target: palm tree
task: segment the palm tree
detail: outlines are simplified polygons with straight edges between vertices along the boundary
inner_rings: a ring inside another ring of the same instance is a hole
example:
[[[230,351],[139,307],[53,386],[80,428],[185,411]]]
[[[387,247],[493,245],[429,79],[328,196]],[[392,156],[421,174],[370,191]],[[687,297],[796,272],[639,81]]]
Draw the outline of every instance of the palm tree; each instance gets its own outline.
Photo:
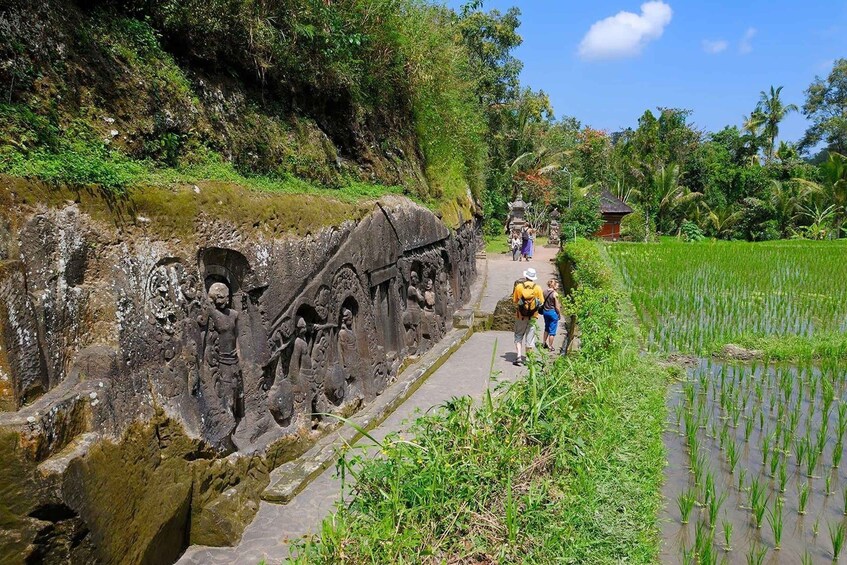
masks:
[[[709,220],[717,237],[724,237],[729,238],[732,234],[732,229],[742,216],[741,210],[733,211],[731,207],[727,206],[715,210],[709,209]]]
[[[742,129],[749,139],[751,158],[751,164],[758,164],[758,151],[761,146],[761,139],[762,135],[761,130],[766,118],[758,107],[748,116],[744,116],[743,119]]]
[[[834,206],[834,221],[837,232],[836,237],[840,236],[841,228],[847,214],[847,157],[838,153],[830,152],[828,159],[821,167],[825,192],[827,201]]]
[[[775,211],[781,234],[784,237],[788,236],[791,228],[801,216],[802,204],[814,193],[818,190],[817,186],[802,179],[795,179],[791,181],[782,181],[772,180],[770,202]]]
[[[763,129],[766,143],[765,147],[766,155],[766,159],[769,163],[773,157],[775,146],[775,141],[779,131],[779,124],[789,113],[798,111],[800,109],[794,104],[785,104],[780,97],[783,86],[775,88],[772,85],[769,92],[761,91],[757,110],[764,116]]]
[[[672,214],[677,211],[685,212],[689,206],[703,195],[698,192],[693,192],[686,187],[679,184],[679,166],[674,164],[667,167],[663,166],[656,171],[653,176],[650,189],[652,202],[650,203],[656,214],[656,224],[667,228]]]
[[[820,166],[821,178],[821,183],[814,182],[801,179],[794,179],[799,183],[808,188],[809,193],[815,193],[823,206],[832,208],[832,219],[835,227],[836,237],[840,237],[843,224],[847,218],[847,157],[838,153],[830,152],[827,161]]]

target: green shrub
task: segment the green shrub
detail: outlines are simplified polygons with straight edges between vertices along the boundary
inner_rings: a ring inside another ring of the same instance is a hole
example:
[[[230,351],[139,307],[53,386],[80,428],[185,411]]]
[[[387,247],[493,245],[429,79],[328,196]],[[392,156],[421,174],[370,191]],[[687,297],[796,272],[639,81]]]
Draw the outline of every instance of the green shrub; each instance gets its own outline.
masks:
[[[621,343],[621,328],[619,298],[618,293],[608,288],[599,288],[586,285],[578,287],[568,298],[565,308],[568,314],[576,317],[580,332],[580,355],[595,361],[603,360],[616,351]]]
[[[586,196],[573,202],[572,206],[566,210],[562,217],[561,230],[561,238],[565,241],[572,240],[578,238],[586,238],[594,236],[604,223],[600,211],[600,203],[599,198],[592,196]]]
[[[628,241],[639,242],[654,241],[657,232],[654,219],[651,217],[649,223],[649,231],[644,212],[639,207],[634,207],[634,211],[621,219],[621,240]]]
[[[683,220],[680,229],[684,241],[691,242],[698,242],[705,239],[705,235],[698,225],[688,220]]]
[[[561,265],[564,260],[571,265],[575,285],[604,289],[610,289],[612,284],[612,272],[601,256],[595,242],[580,238],[565,244],[557,262]]]

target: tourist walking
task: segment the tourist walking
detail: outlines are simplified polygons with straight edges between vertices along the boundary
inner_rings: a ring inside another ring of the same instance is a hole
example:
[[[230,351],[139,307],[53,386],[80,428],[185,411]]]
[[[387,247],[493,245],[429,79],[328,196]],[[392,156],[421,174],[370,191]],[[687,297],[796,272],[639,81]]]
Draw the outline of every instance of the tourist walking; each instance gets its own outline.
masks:
[[[517,366],[525,364],[525,356],[521,356],[524,347],[527,354],[534,348],[537,334],[537,318],[542,307],[544,299],[542,289],[536,282],[537,274],[535,269],[530,268],[523,272],[524,279],[515,285],[512,298],[516,308],[514,337],[515,341],[516,358],[513,364]]]
[[[521,240],[516,232],[512,232],[510,240],[510,248],[512,256],[513,261],[517,261],[519,257],[520,253]]]
[[[542,315],[544,319],[544,331],[542,343],[542,347],[552,351],[555,337],[557,333],[559,321],[561,318],[561,303],[559,298],[558,287],[559,285],[557,279],[550,279],[547,284],[548,288],[544,292],[544,297],[542,309]]]
[[[534,228],[528,230],[528,260],[530,260],[533,258],[534,250],[534,244],[536,232]]]
[[[529,230],[527,226],[524,226],[521,230],[521,249],[519,261],[522,260],[529,260],[529,249],[530,245]]]

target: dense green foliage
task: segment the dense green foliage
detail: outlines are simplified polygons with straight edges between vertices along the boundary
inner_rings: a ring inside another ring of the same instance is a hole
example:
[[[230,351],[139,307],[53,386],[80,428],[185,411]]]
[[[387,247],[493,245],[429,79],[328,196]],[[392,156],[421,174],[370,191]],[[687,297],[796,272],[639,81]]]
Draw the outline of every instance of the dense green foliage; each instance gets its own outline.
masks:
[[[324,523],[320,535],[306,541],[296,550],[298,563],[363,562],[495,562],[653,563],[659,554],[657,521],[664,456],[661,436],[665,421],[665,373],[639,353],[630,327],[605,349],[585,349],[579,355],[553,360],[542,357],[532,359],[527,376],[497,391],[491,389],[479,407],[466,398],[453,400],[434,413],[419,419],[408,439],[390,437],[381,443],[378,458],[357,456],[341,465],[346,477],[355,476],[354,496]],[[594,243],[579,239],[572,255],[584,286],[580,287],[583,343],[599,344],[609,333],[608,321],[622,327],[620,295],[612,290],[611,275]],[[601,311],[583,305],[603,305]]]
[[[583,238],[579,238],[564,245],[562,251],[556,261],[561,264],[566,262],[571,265],[573,280],[576,287],[593,288],[606,290],[612,287],[612,274],[610,269],[597,252],[596,244]]]
[[[472,209],[471,196],[479,197],[484,180],[486,122],[479,95],[491,79],[478,73],[484,62],[473,59],[465,34],[482,12],[470,8],[462,14],[418,0],[393,0],[339,3],[310,0],[276,3],[229,0],[202,2],[103,0],[85,3],[84,9],[51,0],[39,0],[33,3],[14,2],[0,16],[4,39],[0,44],[0,83],[5,84],[0,111],[0,172],[77,185],[96,185],[115,191],[147,182],[161,169],[214,171],[228,164],[240,175],[295,186],[294,180],[316,187],[336,188],[363,181],[384,185],[403,185],[409,194],[443,209],[445,204]],[[49,32],[51,41],[39,41]]]
[[[769,243],[721,242],[694,244],[666,240],[658,245],[621,244],[609,246],[609,252],[632,294],[646,341],[658,350],[705,354],[717,351],[728,342],[763,349],[778,359],[815,356],[842,357],[847,355],[847,340],[844,335],[847,312],[847,274],[843,260],[847,247],[844,242],[779,242]]]

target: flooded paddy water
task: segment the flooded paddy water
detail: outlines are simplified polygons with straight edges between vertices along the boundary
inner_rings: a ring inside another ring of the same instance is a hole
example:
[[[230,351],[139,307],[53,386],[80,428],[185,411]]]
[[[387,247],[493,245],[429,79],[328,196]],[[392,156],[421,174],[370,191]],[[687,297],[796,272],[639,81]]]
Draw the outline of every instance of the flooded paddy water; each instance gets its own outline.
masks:
[[[702,358],[695,367],[687,369],[684,381],[674,384],[669,395],[669,420],[665,441],[669,460],[663,492],[666,502],[661,521],[663,540],[661,560],[665,563],[847,563],[847,506],[847,462],[843,461],[845,434],[847,430],[847,368],[843,363],[796,366],[764,363],[751,364],[725,363]]]

